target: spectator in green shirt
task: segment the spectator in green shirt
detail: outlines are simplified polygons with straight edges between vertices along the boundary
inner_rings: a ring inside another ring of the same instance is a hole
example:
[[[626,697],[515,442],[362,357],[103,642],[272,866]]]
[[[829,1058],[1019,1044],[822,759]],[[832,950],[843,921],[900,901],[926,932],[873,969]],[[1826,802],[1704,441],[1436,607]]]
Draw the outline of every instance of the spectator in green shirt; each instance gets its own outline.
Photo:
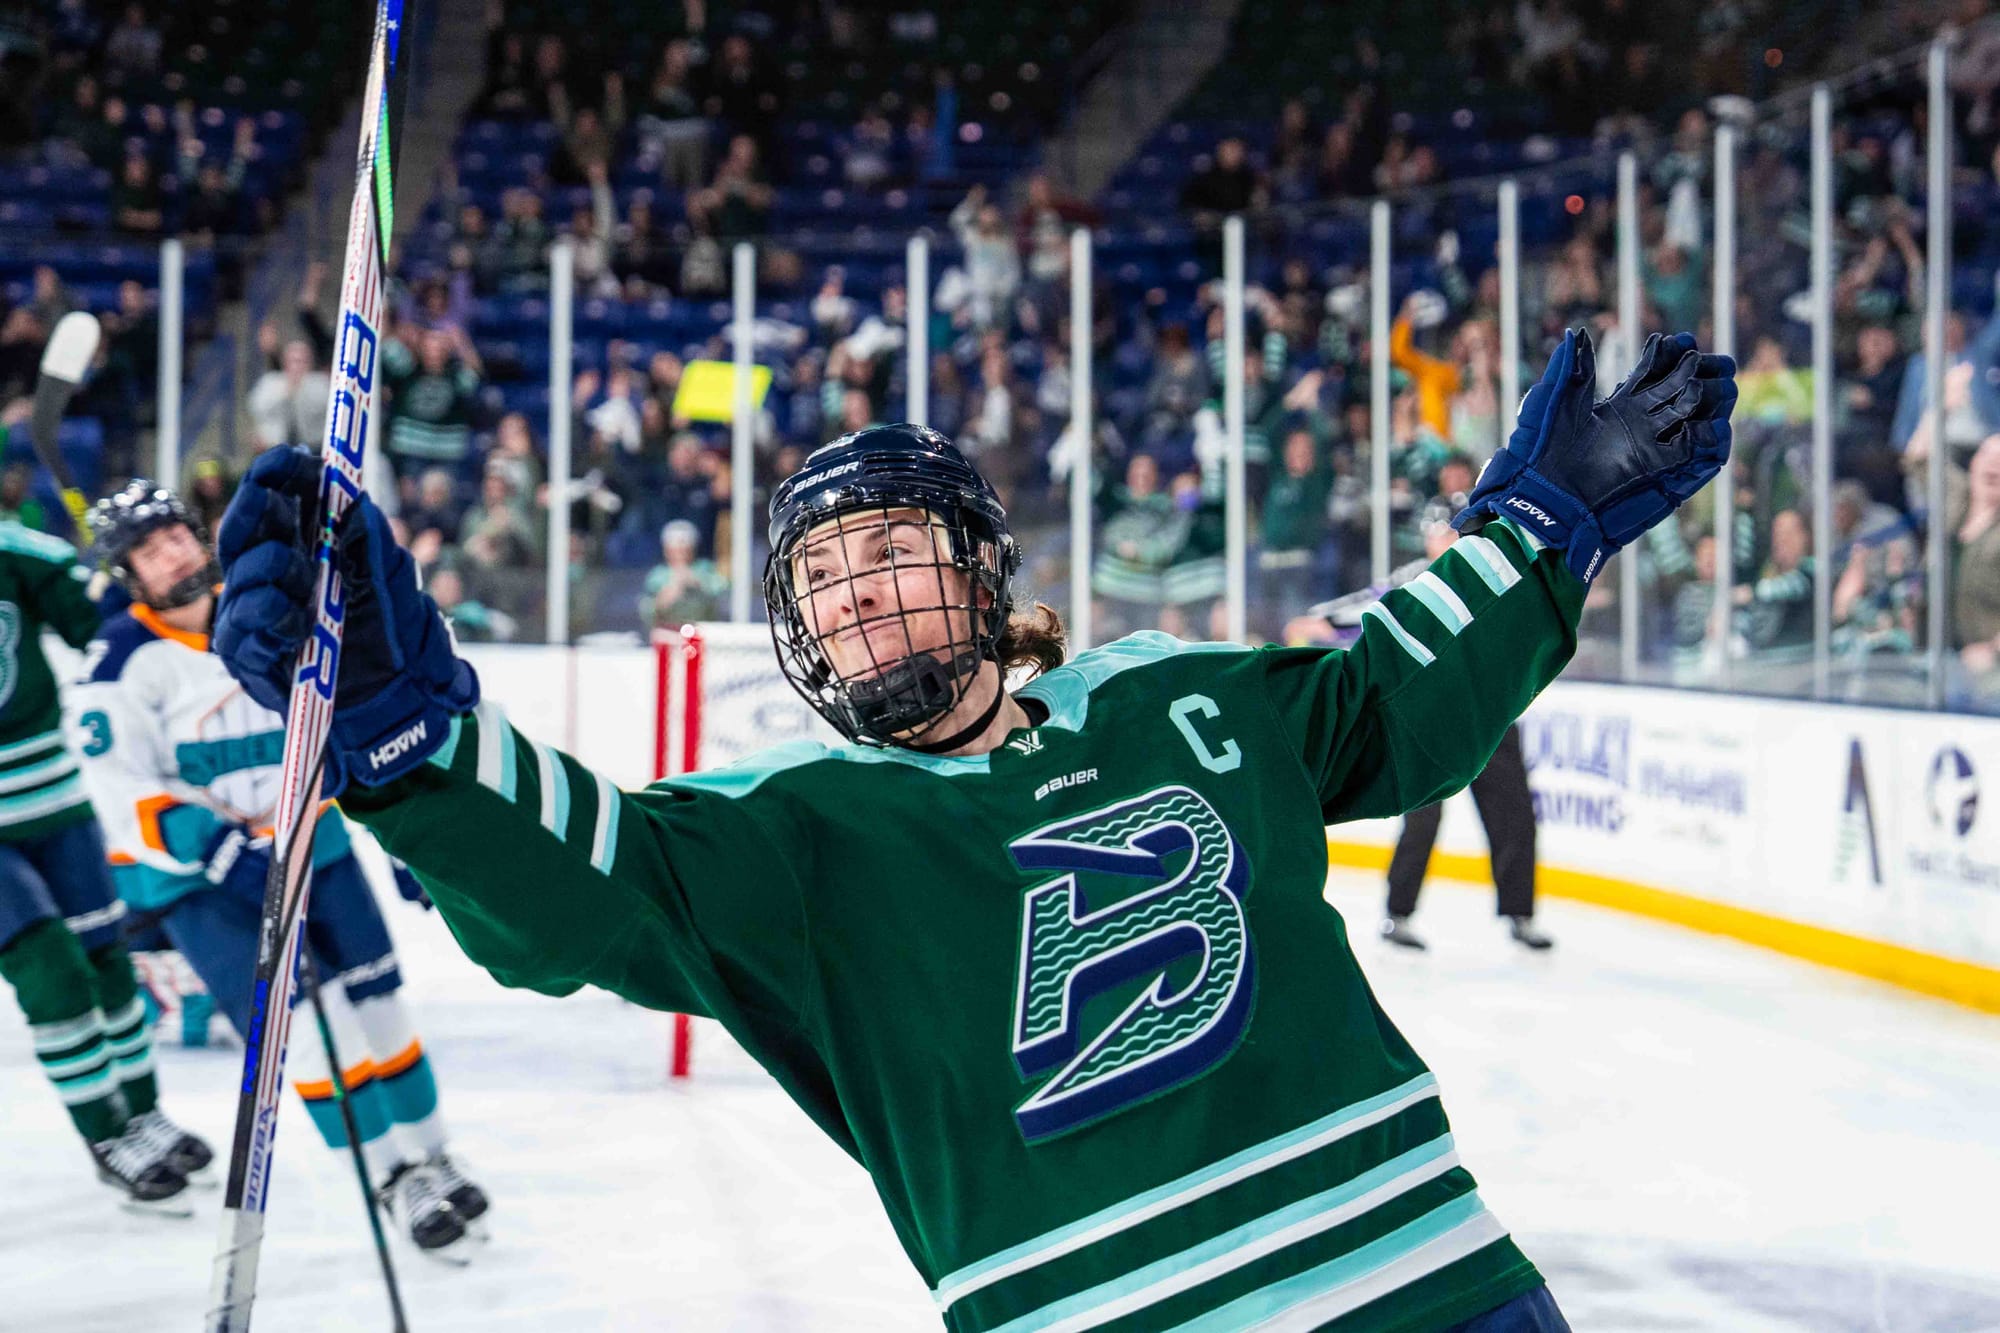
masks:
[[[688,623],[718,619],[722,617],[728,582],[711,561],[698,558],[701,536],[695,524],[683,518],[667,522],[661,533],[662,561],[647,574],[639,607],[641,623],[649,630],[676,627]]]

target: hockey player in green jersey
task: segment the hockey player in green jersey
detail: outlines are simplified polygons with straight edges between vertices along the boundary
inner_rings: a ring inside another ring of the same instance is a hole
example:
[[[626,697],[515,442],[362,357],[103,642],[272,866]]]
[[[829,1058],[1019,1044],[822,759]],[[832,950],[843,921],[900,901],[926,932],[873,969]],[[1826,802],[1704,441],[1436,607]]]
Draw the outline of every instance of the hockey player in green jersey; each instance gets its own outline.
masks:
[[[65,745],[56,683],[40,641],[45,626],[81,650],[98,630],[99,612],[84,589],[86,575],[69,544],[11,522],[0,522],[0,969],[28,1021],[35,1054],[97,1164],[99,1175],[137,1208],[180,1213],[188,1177],[211,1164],[211,1149],[168,1119],[159,1107],[150,1031],[129,955],[119,939],[124,906],[113,892],[102,833],[87,796],[76,758]]]
[[[797,743],[631,794],[514,728],[479,690],[378,509],[362,500],[338,537],[347,605],[327,773],[345,808],[418,872],[465,951],[504,983],[562,996],[594,983],[644,1005],[719,1018],[829,1135],[868,1169],[902,1243],[952,1330],[1548,1330],[1566,1327],[1544,1285],[1460,1165],[1432,1076],[1376,1005],[1323,890],[1326,822],[1396,814],[1441,798],[1479,773],[1506,726],[1569,659],[1586,586],[1606,558],[1701,487],[1726,457],[1734,365],[1681,337],[1652,339],[1631,378],[1598,404],[1589,341],[1569,334],[1459,520],[1469,534],[1419,578],[1387,594],[1352,649],[1249,649],[1136,634],[1065,663],[1051,613],[1015,614],[1018,552],[995,493],[943,437],[914,426],[873,427],[823,447],[773,495],[766,593],[783,670],[848,742]],[[308,454],[271,452],[258,461],[222,525],[217,650],[253,696],[280,703],[311,620],[311,547],[322,470]],[[1010,690],[1009,669],[1041,673]]]

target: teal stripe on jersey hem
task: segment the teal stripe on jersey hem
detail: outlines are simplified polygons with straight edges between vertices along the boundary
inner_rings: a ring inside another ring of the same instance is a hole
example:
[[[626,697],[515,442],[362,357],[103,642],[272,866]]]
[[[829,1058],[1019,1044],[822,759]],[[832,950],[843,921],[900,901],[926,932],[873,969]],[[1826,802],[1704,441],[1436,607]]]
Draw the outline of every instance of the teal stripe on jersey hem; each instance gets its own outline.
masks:
[[[998,1326],[991,1333],[1074,1333],[1124,1317],[1195,1288],[1281,1250],[1362,1217],[1459,1165],[1451,1136],[1446,1133],[1336,1186],[1273,1211],[1210,1239]]]
[[[601,873],[610,875],[615,861],[619,819],[620,796],[616,788],[603,775],[596,775],[596,783],[598,806],[590,865]]]
[[[81,774],[76,773],[27,797],[0,801],[0,826],[18,825],[83,804],[87,799]]]
[[[541,825],[560,841],[566,841],[570,801],[568,778],[560,756],[546,746],[536,742],[533,747],[536,759],[538,779],[541,793],[540,819]]]
[[[1467,535],[1455,542],[1447,555],[1455,553],[1468,564],[1495,594],[1503,594],[1520,579],[1520,575],[1492,541],[1480,535]]]
[[[427,762],[436,766],[443,770],[449,771],[456,753],[464,720],[455,714],[451,719],[444,743],[428,757]]]
[[[0,772],[0,796],[29,789],[45,783],[53,776],[78,770],[76,758],[66,752],[61,752],[44,759]]]
[[[0,747],[0,765],[28,756],[35,755],[62,747],[63,737],[59,731],[51,731]]]
[[[932,1293],[941,1311],[960,1298],[1004,1278],[1051,1261],[1259,1173],[1274,1168],[1383,1121],[1424,1100],[1438,1097],[1436,1076],[1426,1073],[1373,1097],[1359,1101],[1294,1130],[1252,1146],[1212,1164],[948,1274]]]
[[[1341,1257],[1243,1296],[1173,1329],[1169,1333],[1234,1333],[1249,1328],[1310,1330],[1449,1265],[1507,1236],[1506,1229],[1487,1211],[1476,1193],[1468,1193]],[[1289,1315],[1298,1322],[1282,1322]]]
[[[1366,607],[1362,613],[1364,619],[1372,617],[1384,626],[1395,640],[1420,666],[1427,666],[1435,660],[1435,655],[1400,624],[1384,604],[1377,602]]]
[[[1471,622],[1471,614],[1461,598],[1433,571],[1427,570],[1404,586],[1404,590],[1421,603],[1451,635],[1456,636]]]

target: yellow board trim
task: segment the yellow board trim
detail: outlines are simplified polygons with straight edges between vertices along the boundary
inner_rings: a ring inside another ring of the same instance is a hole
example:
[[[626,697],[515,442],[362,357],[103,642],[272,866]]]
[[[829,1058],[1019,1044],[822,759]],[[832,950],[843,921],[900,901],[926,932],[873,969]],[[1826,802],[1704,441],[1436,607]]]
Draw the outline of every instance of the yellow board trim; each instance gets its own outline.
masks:
[[[1717,902],[1577,870],[1543,865],[1537,868],[1537,890],[1540,895],[1589,903],[1749,943],[1795,958],[1858,975],[1990,1013],[2000,1013],[2000,970]],[[1387,846],[1328,838],[1329,864],[1356,869],[1386,871],[1392,850]],[[1430,858],[1431,875],[1490,886],[1490,860],[1487,856],[1437,851]]]

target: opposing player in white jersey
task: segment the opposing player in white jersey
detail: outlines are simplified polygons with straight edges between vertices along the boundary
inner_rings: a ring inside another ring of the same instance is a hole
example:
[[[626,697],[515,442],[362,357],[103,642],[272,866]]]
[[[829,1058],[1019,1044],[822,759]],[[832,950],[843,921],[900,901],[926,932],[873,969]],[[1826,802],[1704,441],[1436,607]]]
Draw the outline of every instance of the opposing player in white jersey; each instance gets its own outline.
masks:
[[[120,896],[141,922],[155,922],[190,963],[240,1034],[247,1027],[284,738],[284,719],[246,696],[207,646],[219,571],[191,512],[170,492],[139,479],[96,505],[89,516],[97,561],[134,599],[127,610],[104,621],[67,704],[72,735],[101,818]],[[450,1253],[487,1208],[487,1199],[448,1157],[435,1077],[400,995],[400,972],[385,923],[338,814],[329,810],[318,823],[306,941],[320,974],[364,1157],[384,1202],[421,1250]],[[347,1139],[321,1042],[310,1036],[292,1044],[290,1076],[328,1146],[345,1150]],[[414,881],[399,874],[399,886],[414,894]]]

